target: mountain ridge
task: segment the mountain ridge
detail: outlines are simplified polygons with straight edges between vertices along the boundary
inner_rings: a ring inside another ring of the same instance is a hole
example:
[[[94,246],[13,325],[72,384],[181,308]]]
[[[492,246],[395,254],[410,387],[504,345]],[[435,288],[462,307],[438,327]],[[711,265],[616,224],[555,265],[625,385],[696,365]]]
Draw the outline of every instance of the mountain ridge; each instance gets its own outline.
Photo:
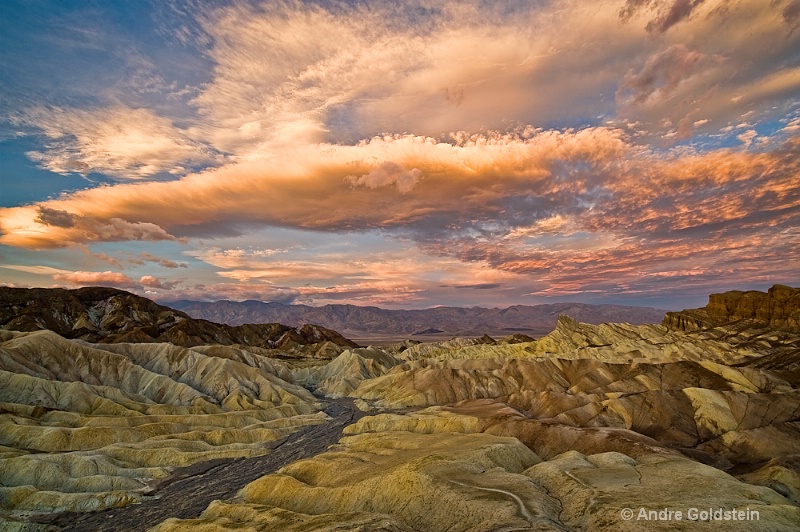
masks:
[[[460,336],[502,335],[519,332],[543,335],[555,328],[559,315],[565,314],[584,323],[625,322],[637,325],[661,322],[668,311],[649,307],[637,307],[621,305],[595,305],[580,303],[559,303],[536,305],[516,305],[505,308],[467,307],[435,307],[426,309],[398,310],[369,306],[364,307],[344,304],[331,304],[318,307],[249,300],[240,302],[225,300],[210,302],[182,300],[164,303],[193,317],[234,325],[275,321],[288,324],[313,323],[339,331],[346,336],[355,337],[379,334],[389,336],[415,336],[430,330],[439,330],[441,335]]]
[[[28,332],[40,330],[50,330],[68,339],[79,339],[94,343],[142,343],[165,342],[187,347],[210,344],[234,345],[239,344],[254,347],[288,349],[298,346],[328,342],[341,347],[355,347],[356,344],[335,331],[306,323],[293,327],[274,322],[264,322],[233,326],[202,319],[196,319],[178,310],[158,304],[148,299],[123,290],[103,287],[88,287],[72,290],[57,288],[22,288],[0,287],[0,329]]]

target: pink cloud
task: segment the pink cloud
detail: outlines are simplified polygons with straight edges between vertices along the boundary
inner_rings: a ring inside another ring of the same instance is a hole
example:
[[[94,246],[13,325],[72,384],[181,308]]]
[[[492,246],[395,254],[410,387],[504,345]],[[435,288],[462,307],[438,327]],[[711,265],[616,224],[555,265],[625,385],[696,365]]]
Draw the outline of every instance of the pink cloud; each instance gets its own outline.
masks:
[[[617,99],[624,103],[627,99],[636,104],[644,103],[648,98],[667,96],[675,90],[681,82],[691,77],[701,65],[706,55],[694,50],[689,50],[684,44],[676,44],[650,57],[639,71],[629,70],[623,79],[617,91]]]

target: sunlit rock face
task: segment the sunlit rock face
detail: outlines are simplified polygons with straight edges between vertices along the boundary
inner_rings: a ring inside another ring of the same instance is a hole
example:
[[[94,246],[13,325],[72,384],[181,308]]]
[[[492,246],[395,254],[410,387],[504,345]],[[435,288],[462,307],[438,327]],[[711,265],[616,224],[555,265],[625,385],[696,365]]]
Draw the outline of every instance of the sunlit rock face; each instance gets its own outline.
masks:
[[[734,291],[710,295],[708,305],[703,308],[667,313],[663,323],[672,329],[689,330],[705,328],[742,321],[746,324],[736,324],[740,327],[748,325],[754,328],[765,327],[772,329],[785,329],[800,331],[800,288],[794,288],[782,285],[775,285],[765,293],[758,291]]]
[[[456,403],[467,400],[488,399],[511,406],[533,421],[567,427],[598,427],[630,430],[673,448],[685,449],[703,459],[722,464],[757,463],[781,454],[797,452],[800,392],[780,377],[746,368],[731,368],[713,363],[680,362],[655,364],[610,364],[587,359],[543,361],[495,358],[491,359],[417,362],[399,366],[383,376],[365,381],[350,394],[378,406],[396,408]]]
[[[554,331],[537,340],[521,337],[497,341],[488,337],[431,343],[406,342],[387,348],[344,346],[321,334],[306,346],[294,337],[292,346],[224,345],[181,346],[174,343],[89,343],[42,330],[23,332],[0,331],[0,519],[23,519],[29,512],[83,511],[148,502],[177,467],[213,458],[265,454],[274,442],[305,426],[328,423],[322,398],[350,397],[368,415],[346,427],[339,443],[310,458],[286,463],[276,471],[247,484],[234,499],[215,501],[193,519],[168,519],[148,525],[159,531],[252,529],[259,530],[535,530],[580,531],[697,530],[796,531],[800,525],[800,334],[792,325],[790,303],[766,317],[746,317],[742,301],[794,293],[779,287],[762,296],[725,295],[725,309],[696,327],[669,315],[661,325],[587,324],[563,316]],[[692,519],[688,511],[746,511],[748,520]],[[683,512],[683,520],[647,518],[664,509]],[[623,519],[625,509],[634,510],[634,519]]]
[[[360,348],[345,351],[333,361],[323,366],[297,368],[293,372],[293,376],[298,383],[315,388],[317,392],[332,398],[344,397],[354,390],[363,380],[371,379],[384,374],[390,369],[401,362],[390,354],[380,349],[372,348]]]
[[[504,430],[524,438],[526,418],[509,408],[483,402],[451,408],[435,407],[408,415],[385,414],[366,418],[349,428],[347,437],[329,451],[311,459],[299,461],[250,484],[240,492],[239,502],[215,502],[196,520],[167,520],[155,529],[161,532],[190,529],[225,530],[245,521],[257,529],[304,530],[542,530],[555,531],[714,530],[718,523],[658,523],[653,527],[640,521],[626,521],[620,517],[625,509],[681,509],[740,508],[759,514],[759,521],[732,524],[731,530],[793,530],[800,518],[799,510],[790,500],[769,487],[746,483],[716,468],[705,465],[632,434],[616,440],[617,451],[602,450],[615,436],[596,437],[587,445],[579,438],[584,451],[569,450],[544,458],[518,437],[495,434]]]
[[[629,431],[726,470],[737,464],[755,464],[799,452],[800,392],[798,388],[799,334],[791,329],[741,328],[738,320],[702,330],[676,331],[661,325],[633,326],[622,324],[586,325],[562,316],[556,330],[538,341],[506,345],[479,344],[465,345],[412,346],[396,356],[408,359],[383,375],[363,381],[351,394],[376,407],[400,408],[455,404],[466,401],[489,400],[511,406],[537,427],[533,432],[550,434],[546,448],[535,449],[544,455],[571,450],[575,438],[566,435],[585,428],[595,439],[599,428]]]
[[[211,508],[196,522],[165,522],[157,530],[177,530],[205,522],[210,524],[230,522],[231,517],[249,509],[285,509],[295,515],[327,517],[327,526],[345,527],[356,523],[365,514],[391,516],[388,522],[402,530],[494,530],[507,526],[530,527],[526,514],[537,514],[537,522],[554,530],[561,530],[554,519],[559,510],[558,502],[539,489],[522,474],[526,469],[540,462],[539,458],[516,439],[482,434],[459,434],[445,433],[423,434],[388,430],[346,437],[328,452],[311,459],[298,462],[248,485],[241,493],[244,504],[234,506]]]

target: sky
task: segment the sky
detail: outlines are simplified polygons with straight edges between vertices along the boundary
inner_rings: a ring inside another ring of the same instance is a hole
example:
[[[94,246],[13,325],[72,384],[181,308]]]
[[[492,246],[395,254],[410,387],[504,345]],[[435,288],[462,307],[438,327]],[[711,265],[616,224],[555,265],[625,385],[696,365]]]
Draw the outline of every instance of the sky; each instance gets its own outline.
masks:
[[[24,287],[115,286],[161,301],[247,299],[316,305],[343,303],[398,308],[528,305],[566,301],[627,304],[679,309],[705,305],[709,293],[800,284],[800,0],[277,1],[265,0],[3,0],[0,13],[0,285]]]

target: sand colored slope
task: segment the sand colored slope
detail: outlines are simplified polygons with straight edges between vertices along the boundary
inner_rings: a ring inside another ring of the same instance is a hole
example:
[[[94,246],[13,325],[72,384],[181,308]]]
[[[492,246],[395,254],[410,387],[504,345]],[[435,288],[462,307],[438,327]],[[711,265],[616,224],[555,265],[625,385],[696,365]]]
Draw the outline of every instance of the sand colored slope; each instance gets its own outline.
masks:
[[[310,388],[329,397],[350,397],[371,414],[346,428],[344,438],[321,454],[292,463],[247,485],[236,499],[213,502],[198,519],[164,521],[157,530],[582,530],[720,530],[718,522],[623,521],[622,509],[750,508],[761,516],[758,522],[726,523],[726,530],[796,530],[800,525],[797,501],[800,485],[800,398],[798,332],[746,321],[692,326],[607,324],[585,325],[563,317],[553,332],[537,341],[495,342],[489,338],[421,344],[406,343],[386,349],[334,346],[295,347],[296,360],[269,348],[237,345],[184,347],[161,343],[92,344],[65,339],[48,331],[0,334],[0,503],[8,515],[64,509],[89,510],[141,501],[173,468],[212,458],[259,455],[270,451],[270,444],[306,425],[322,423],[326,417]]]
[[[378,406],[395,408],[453,404],[467,400],[491,399],[512,406],[531,419],[572,427],[600,427],[630,430],[671,447],[699,449],[731,463],[755,463],[787,454],[800,452],[797,436],[800,423],[800,392],[777,376],[745,368],[732,368],[709,362],[681,362],[657,364],[613,364],[587,359],[565,360],[502,359],[421,360],[397,366],[382,376],[363,381],[351,394]]]
[[[344,438],[336,448],[312,459],[297,462],[248,485],[242,492],[244,507],[212,507],[197,521],[167,521],[155,530],[179,530],[200,525],[218,525],[240,512],[275,509],[289,510],[287,517],[294,515],[325,517],[327,530],[352,526],[366,514],[388,518],[390,523],[399,523],[403,530],[497,530],[506,527],[529,529],[533,524],[540,530],[565,530],[555,522],[559,504],[519,473],[539,461],[538,457],[515,439],[484,435],[443,434],[427,435],[402,432],[360,435]],[[270,520],[281,514],[272,510]]]
[[[308,391],[292,382],[292,375],[282,362],[242,348],[215,346],[194,350],[167,344],[131,344],[95,345],[63,338],[49,331],[22,333],[3,331],[0,346],[0,503],[7,512],[87,511],[139,501],[157,481],[173,468],[211,459],[255,456],[269,452],[269,443],[281,439],[304,425],[322,423],[326,418],[319,403]]]
[[[750,323],[726,323],[707,329],[680,330],[663,325],[632,325],[624,323],[611,323],[594,325],[578,322],[566,316],[560,316],[555,330],[538,340],[516,343],[497,343],[471,339],[455,338],[449,341],[416,344],[397,351],[396,357],[408,361],[427,359],[442,360],[460,358],[476,359],[501,357],[532,358],[590,359],[614,363],[690,361],[712,361],[728,364],[740,363],[769,354],[776,354],[800,347],[800,333],[793,330],[777,331]]]
[[[717,522],[654,523],[621,518],[624,508],[646,509],[739,508],[759,513],[759,522],[725,523],[727,530],[756,531],[791,531],[800,523],[800,511],[790,500],[770,488],[747,484],[721,471],[641,440],[635,458],[617,450],[585,454],[575,451],[561,452],[544,461],[516,438],[502,437],[481,431],[530,421],[512,409],[485,401],[452,408],[434,407],[407,415],[389,414],[367,417],[349,427],[339,445],[314,458],[297,462],[247,485],[240,493],[241,501],[213,503],[198,520],[167,520],[154,530],[161,532],[189,529],[219,531],[245,526],[253,530],[523,530],[637,531],[642,530],[719,530]]]
[[[692,387],[747,392],[792,392],[792,385],[777,377],[743,368],[734,369],[706,363],[684,362],[653,364],[613,364],[590,359],[563,360],[559,359],[530,360],[503,357],[490,359],[420,360],[397,366],[384,375],[364,382],[350,395],[364,399],[377,401],[384,406],[401,407],[446,404],[466,399],[495,398],[530,392],[558,392],[572,394],[609,393],[630,394],[657,390],[664,392]]]
[[[800,522],[800,509],[771,489],[744,483],[719,470],[683,457],[651,455],[635,459],[620,453],[604,453],[586,456],[575,451],[571,451],[533,466],[524,472],[539,487],[561,501],[562,507],[559,517],[570,529],[592,531],[691,530],[713,530],[760,531],[794,531]],[[709,510],[718,511],[743,511],[748,520],[704,520],[699,512]],[[647,517],[649,511],[657,512],[665,508],[683,512],[681,518],[661,519]]]
[[[385,351],[374,348],[360,348],[345,351],[329,363],[322,366],[301,368],[294,370],[293,375],[298,382],[308,386],[313,386],[317,392],[332,398],[344,397],[354,390],[364,380],[374,378],[382,375],[401,362]]]

